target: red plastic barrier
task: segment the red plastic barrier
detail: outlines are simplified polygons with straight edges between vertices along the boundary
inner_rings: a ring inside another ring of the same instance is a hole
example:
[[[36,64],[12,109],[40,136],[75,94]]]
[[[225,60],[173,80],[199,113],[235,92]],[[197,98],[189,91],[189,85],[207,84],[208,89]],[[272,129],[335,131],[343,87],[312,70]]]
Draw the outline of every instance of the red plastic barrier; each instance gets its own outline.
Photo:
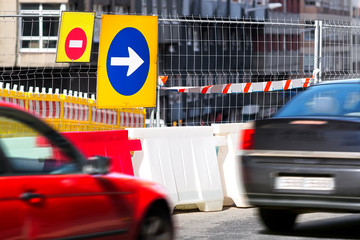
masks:
[[[140,140],[128,140],[128,130],[114,130],[113,131],[79,132],[69,132],[61,133],[69,140],[87,157],[98,155],[105,156],[110,158],[111,164],[110,171],[117,172],[130,175],[134,175],[131,157],[131,151],[137,151],[141,150],[141,144]]]

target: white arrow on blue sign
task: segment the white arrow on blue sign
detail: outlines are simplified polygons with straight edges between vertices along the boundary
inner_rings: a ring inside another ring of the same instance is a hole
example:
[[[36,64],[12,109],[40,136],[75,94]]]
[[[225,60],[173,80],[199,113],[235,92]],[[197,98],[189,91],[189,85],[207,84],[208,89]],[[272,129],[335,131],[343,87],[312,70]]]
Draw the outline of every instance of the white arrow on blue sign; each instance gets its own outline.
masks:
[[[139,68],[144,62],[134,50],[130,47],[128,47],[129,57],[111,57],[111,61],[110,65],[113,66],[128,66],[127,76],[129,76]]]
[[[107,74],[112,87],[119,93],[126,96],[130,96],[136,94],[142,87],[146,81],[148,75],[150,63],[150,57],[149,48],[146,39],[140,31],[134,28],[128,27],[119,31],[112,41],[107,54]]]

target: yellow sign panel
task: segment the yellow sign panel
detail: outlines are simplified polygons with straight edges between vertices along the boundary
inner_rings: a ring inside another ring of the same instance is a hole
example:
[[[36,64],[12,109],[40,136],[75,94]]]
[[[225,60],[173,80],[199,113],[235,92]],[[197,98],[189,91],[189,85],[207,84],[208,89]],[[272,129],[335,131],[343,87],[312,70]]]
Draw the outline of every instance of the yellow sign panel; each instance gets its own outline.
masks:
[[[60,29],[58,42],[57,49],[56,62],[89,62],[90,58],[93,35],[95,13],[69,12],[62,12]]]
[[[100,40],[99,47],[97,90],[97,108],[109,108],[122,107],[126,108],[137,107],[156,107],[157,59],[158,29],[158,16],[107,15],[102,15]]]

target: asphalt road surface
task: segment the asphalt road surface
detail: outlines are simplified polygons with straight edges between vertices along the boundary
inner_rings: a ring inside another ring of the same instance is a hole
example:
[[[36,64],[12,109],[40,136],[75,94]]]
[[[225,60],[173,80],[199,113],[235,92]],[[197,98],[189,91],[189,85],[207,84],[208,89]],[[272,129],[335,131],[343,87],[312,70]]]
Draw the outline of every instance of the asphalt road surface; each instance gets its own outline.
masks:
[[[257,217],[257,213],[255,208],[246,208],[226,207],[223,211],[215,212],[200,212],[197,210],[184,211],[176,210],[173,215],[176,234],[176,240],[185,239],[191,240],[196,239],[208,239],[219,240],[224,239],[228,240],[239,239],[259,240],[272,239],[280,240],[311,239],[360,239],[360,214],[345,214],[323,213],[313,213],[300,215],[297,220],[297,224],[293,231],[280,234],[273,233],[265,229]]]

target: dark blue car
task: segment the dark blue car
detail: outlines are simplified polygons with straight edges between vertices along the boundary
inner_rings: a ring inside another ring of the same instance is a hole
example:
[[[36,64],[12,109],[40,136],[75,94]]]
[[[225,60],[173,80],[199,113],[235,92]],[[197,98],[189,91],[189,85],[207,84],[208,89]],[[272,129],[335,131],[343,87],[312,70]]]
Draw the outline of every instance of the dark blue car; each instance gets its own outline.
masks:
[[[252,122],[252,128],[244,131],[242,146],[244,153],[242,157],[244,185],[250,204],[258,207],[261,220],[268,229],[278,231],[288,230],[292,229],[299,214],[311,212],[360,212],[360,80],[342,80],[322,83],[311,87],[297,95],[290,101],[272,118]]]

